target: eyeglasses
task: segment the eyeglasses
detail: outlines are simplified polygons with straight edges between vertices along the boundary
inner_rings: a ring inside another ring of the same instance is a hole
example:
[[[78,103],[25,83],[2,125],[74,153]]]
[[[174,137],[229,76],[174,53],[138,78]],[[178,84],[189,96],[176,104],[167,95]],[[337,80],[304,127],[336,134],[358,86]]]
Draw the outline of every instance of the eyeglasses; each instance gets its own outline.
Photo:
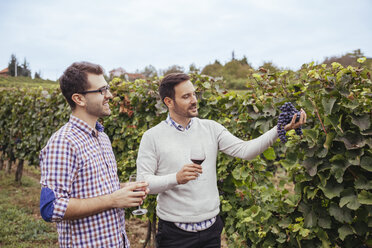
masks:
[[[97,90],[93,90],[89,91],[77,92],[80,94],[95,93],[100,92],[102,96],[103,95],[106,95],[109,90],[110,92],[110,87],[107,85]]]

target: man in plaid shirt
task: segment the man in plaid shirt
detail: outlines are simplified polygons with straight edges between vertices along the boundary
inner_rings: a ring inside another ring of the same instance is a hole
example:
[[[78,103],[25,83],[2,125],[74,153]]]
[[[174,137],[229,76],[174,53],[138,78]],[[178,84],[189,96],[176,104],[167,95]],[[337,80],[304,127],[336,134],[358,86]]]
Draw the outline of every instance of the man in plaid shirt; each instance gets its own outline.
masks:
[[[111,112],[108,102],[112,97],[107,83],[103,76],[103,70],[101,66],[86,62],[77,62],[68,67],[59,80],[61,90],[72,110],[70,120],[53,135],[40,153],[41,181],[40,211],[44,220],[57,222],[57,227],[60,247],[129,247],[129,242],[126,235],[125,228],[124,208],[138,206],[142,203],[149,191],[147,182],[140,182],[125,184],[121,188],[117,174],[117,166],[109,138],[103,131],[103,126],[97,121],[99,117],[109,116]],[[146,188],[145,191],[133,192],[139,188]]]

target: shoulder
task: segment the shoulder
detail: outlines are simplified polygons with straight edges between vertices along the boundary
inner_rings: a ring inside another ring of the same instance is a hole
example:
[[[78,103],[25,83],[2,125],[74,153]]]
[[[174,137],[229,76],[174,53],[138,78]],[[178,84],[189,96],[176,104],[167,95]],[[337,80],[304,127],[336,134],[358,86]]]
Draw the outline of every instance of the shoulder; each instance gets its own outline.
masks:
[[[77,139],[77,130],[69,123],[67,123],[63,126],[51,136],[44,149],[74,149],[77,145],[78,144]]]
[[[166,121],[162,121],[156,125],[153,127],[152,127],[146,131],[145,130],[144,136],[151,136],[156,135],[160,133],[162,133],[170,128],[168,128],[169,126],[164,122]]]
[[[201,126],[202,126],[215,129],[219,129],[224,128],[221,124],[213,120],[207,119],[201,119],[196,117],[192,120],[197,124]]]

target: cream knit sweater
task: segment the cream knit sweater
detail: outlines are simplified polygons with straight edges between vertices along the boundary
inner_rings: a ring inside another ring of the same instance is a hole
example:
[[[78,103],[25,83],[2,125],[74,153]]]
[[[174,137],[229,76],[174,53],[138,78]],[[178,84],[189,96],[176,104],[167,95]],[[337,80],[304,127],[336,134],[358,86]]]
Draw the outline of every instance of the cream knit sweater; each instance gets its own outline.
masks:
[[[174,222],[199,222],[216,216],[219,212],[219,196],[217,187],[216,172],[216,162],[218,150],[231,156],[249,160],[254,158],[265,150],[274,143],[277,138],[277,132],[275,127],[257,138],[249,141],[243,141],[233,135],[225,128],[217,122],[210,120],[194,118],[191,128],[182,132],[170,126],[163,121],[156,126],[145,132],[142,138],[137,159],[137,173],[143,175],[149,184],[150,194],[158,194],[157,199],[157,207],[156,209],[158,217],[164,220]],[[190,160],[190,149],[196,143],[202,143],[206,154],[206,158],[202,165],[203,173],[201,176],[206,180],[192,180],[185,184],[179,185],[176,179],[176,174],[184,165],[192,163]]]

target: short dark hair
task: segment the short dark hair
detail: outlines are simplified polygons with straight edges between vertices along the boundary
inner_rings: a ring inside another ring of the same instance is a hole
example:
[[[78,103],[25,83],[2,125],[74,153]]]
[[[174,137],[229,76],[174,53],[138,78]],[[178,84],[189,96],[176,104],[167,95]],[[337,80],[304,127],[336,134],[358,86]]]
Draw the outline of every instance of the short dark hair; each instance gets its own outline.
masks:
[[[89,88],[88,73],[91,73],[97,75],[102,75],[104,71],[102,67],[99,65],[88,62],[82,61],[84,62],[76,62],[71,65],[65,70],[63,74],[59,79],[60,88],[63,94],[71,108],[73,110],[76,106],[75,102],[71,99],[73,94],[85,91]]]
[[[161,80],[159,88],[159,94],[164,104],[164,101],[165,97],[169,97],[174,100],[175,98],[175,92],[174,87],[180,83],[185,81],[190,80],[190,78],[187,74],[183,73],[172,73],[167,75]]]

